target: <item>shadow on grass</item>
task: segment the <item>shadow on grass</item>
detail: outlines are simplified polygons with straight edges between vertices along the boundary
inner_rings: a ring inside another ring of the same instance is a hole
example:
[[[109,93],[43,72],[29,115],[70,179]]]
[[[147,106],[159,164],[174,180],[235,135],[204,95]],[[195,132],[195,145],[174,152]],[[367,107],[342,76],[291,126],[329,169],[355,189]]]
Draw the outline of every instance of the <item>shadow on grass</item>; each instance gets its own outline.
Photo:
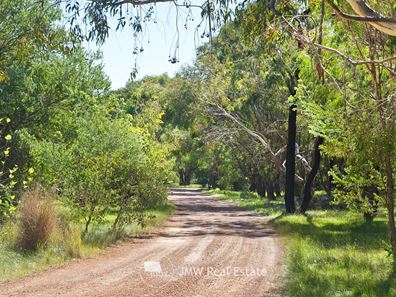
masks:
[[[285,293],[287,297],[339,297],[343,296],[364,297],[396,297],[396,273],[392,266],[392,260],[385,250],[388,244],[386,219],[382,214],[371,223],[365,223],[363,216],[346,210],[330,211],[317,210],[309,212],[307,216],[297,215],[285,215],[281,202],[258,199],[252,196],[245,198],[235,193],[230,197],[224,192],[222,199],[232,201],[245,209],[254,210],[264,215],[277,214],[277,216],[268,220],[279,234],[283,234],[288,248],[286,287]]]
[[[350,250],[342,251],[318,251],[316,247],[308,246],[303,247],[297,247],[296,250],[290,252],[288,263],[288,273],[286,296],[295,297],[315,297],[319,296],[324,297],[336,296],[373,297],[392,297],[396,296],[396,276],[390,264],[390,260],[385,257],[372,254],[370,255],[357,254]],[[305,251],[309,248],[313,249],[309,252]]]
[[[208,193],[216,195],[219,199],[224,200],[232,201],[233,202],[243,209],[247,210],[254,211],[264,216],[268,216],[276,214],[278,215],[284,211],[284,206],[282,200],[278,198],[278,200],[270,200],[266,198],[259,197],[256,193],[248,192],[239,192],[224,190],[209,190]]]
[[[287,296],[299,297],[320,296],[387,296],[396,296],[396,275],[392,267],[392,261],[385,251],[387,243],[387,231],[386,222],[382,217],[371,223],[365,223],[361,216],[345,211],[333,212],[312,212],[311,217],[283,215],[273,220],[273,224],[278,232],[285,235],[288,241],[289,251],[288,268],[290,273],[287,285]]]
[[[293,234],[307,238],[319,244],[325,249],[336,248],[353,245],[362,250],[379,249],[384,249],[384,243],[387,239],[387,228],[386,224],[383,220],[375,221],[371,223],[366,223],[362,220],[345,220],[341,219],[338,223],[336,218],[333,223],[325,219],[316,219],[312,217],[282,215],[271,221],[277,229],[282,233],[287,234]]]

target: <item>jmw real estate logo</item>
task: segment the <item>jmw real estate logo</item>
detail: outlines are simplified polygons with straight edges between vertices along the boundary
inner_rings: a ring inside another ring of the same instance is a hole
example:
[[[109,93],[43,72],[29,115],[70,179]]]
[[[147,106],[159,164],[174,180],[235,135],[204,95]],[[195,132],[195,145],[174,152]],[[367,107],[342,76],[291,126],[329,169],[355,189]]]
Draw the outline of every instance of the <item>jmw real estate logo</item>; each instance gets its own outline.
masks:
[[[213,267],[185,267],[181,269],[181,276],[200,276],[219,277],[217,278],[226,277],[260,277],[264,276],[268,273],[265,268],[255,268],[237,267],[233,267],[229,266],[221,269]]]
[[[267,270],[264,268],[240,267],[234,267],[230,266],[223,268],[209,267],[195,267],[191,266],[187,267],[174,267],[170,270],[163,270],[159,261],[145,261],[144,264],[144,272],[152,277],[179,277],[198,276],[202,276],[218,278],[227,277],[262,277],[267,274]]]

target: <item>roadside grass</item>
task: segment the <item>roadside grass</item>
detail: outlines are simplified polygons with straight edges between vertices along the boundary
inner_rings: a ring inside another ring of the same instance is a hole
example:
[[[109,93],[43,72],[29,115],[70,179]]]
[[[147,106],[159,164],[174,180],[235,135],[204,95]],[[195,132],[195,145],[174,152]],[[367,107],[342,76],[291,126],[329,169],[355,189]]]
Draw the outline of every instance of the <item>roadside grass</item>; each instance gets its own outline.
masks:
[[[81,240],[81,235],[82,225],[75,225],[68,231],[67,235],[56,234],[48,245],[40,248],[36,251],[25,251],[18,248],[16,244],[18,235],[18,227],[15,223],[9,222],[0,227],[0,282],[16,279],[51,267],[55,267],[63,264],[67,261],[76,258],[86,257],[95,255],[102,249],[115,243],[119,240],[140,236],[149,232],[154,228],[159,226],[164,223],[169,216],[173,213],[175,206],[169,202],[161,207],[148,212],[150,216],[146,221],[144,227],[134,223],[127,225],[122,233],[114,237],[111,231],[111,217],[106,218],[105,223],[98,225],[92,225],[91,231]]]
[[[264,216],[268,217],[267,219],[281,215],[284,209],[282,201],[278,200],[270,200],[261,198],[258,194],[251,192],[241,192],[226,190],[212,189],[214,190],[207,190],[204,192],[214,195],[221,200],[225,200],[233,202],[239,206],[245,209],[255,211]]]
[[[183,188],[181,189],[186,188],[186,189],[193,188],[203,188],[205,187],[201,184],[198,184],[194,183],[186,185],[179,185],[181,184],[174,182],[176,183],[171,183],[170,186],[172,188]]]
[[[244,209],[257,210],[261,215],[270,216],[268,220],[279,234],[283,235],[287,249],[285,296],[292,297],[342,297],[346,296],[373,297],[389,297],[396,296],[396,273],[392,270],[391,259],[386,250],[388,246],[386,219],[384,214],[380,213],[372,223],[366,223],[362,215],[351,211],[341,210],[317,210],[309,211],[306,216],[298,215],[286,215],[282,212],[281,201],[275,202],[260,198],[256,195],[237,192],[214,190],[208,192],[215,195],[221,199],[232,201]]]
[[[111,215],[107,216],[102,224],[93,224],[91,229],[84,238],[84,247],[88,252],[89,255],[93,251],[99,250],[116,242],[116,241],[128,238],[138,237],[148,233],[153,229],[162,225],[175,210],[175,206],[169,201],[168,203],[156,209],[147,212],[148,217],[145,222],[144,227],[136,223],[130,224],[124,227],[122,231],[114,236],[112,233],[112,223],[115,219],[115,215]]]

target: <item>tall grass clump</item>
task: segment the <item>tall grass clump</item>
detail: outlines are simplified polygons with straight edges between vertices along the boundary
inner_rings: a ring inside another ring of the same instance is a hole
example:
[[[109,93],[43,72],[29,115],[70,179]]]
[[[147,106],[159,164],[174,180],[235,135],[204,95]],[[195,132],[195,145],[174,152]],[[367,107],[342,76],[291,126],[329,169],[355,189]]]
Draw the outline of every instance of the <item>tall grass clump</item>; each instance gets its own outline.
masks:
[[[18,244],[20,248],[33,251],[48,244],[55,230],[57,223],[57,212],[55,208],[53,194],[45,190],[38,186],[37,186],[22,193],[19,215],[19,231]]]

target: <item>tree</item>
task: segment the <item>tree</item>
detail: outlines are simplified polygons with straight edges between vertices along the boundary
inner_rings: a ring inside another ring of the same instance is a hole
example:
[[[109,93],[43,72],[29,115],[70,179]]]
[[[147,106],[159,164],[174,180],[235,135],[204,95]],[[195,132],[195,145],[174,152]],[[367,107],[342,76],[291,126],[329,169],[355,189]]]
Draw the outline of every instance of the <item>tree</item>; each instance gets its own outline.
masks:
[[[346,23],[347,32],[354,44],[354,48],[350,46],[349,40],[332,39],[326,40],[330,45],[340,47],[353,65],[355,60],[360,59],[356,66],[345,70],[341,80],[340,74],[343,67],[340,61],[322,64],[333,82],[328,82],[329,90],[322,90],[321,94],[329,98],[327,102],[308,104],[306,109],[310,115],[311,125],[314,134],[323,137],[325,141],[322,147],[324,153],[329,156],[341,160],[343,165],[333,169],[332,175],[337,186],[335,197],[339,201],[361,210],[366,214],[373,214],[379,202],[387,208],[388,218],[388,229],[392,252],[395,260],[394,194],[393,190],[395,151],[394,127],[395,119],[393,115],[394,105],[394,74],[391,59],[385,58],[394,51],[392,39],[369,27],[363,29],[356,24]],[[312,90],[307,93],[315,93],[315,88],[306,88]]]

